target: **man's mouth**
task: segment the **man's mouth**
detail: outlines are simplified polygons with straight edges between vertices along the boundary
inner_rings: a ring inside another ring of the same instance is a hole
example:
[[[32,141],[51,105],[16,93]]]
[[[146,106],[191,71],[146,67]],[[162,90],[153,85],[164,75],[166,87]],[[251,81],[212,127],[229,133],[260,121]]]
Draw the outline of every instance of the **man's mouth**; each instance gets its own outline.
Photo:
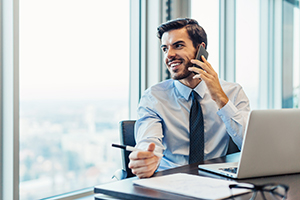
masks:
[[[182,63],[182,61],[172,61],[174,62],[170,62],[169,65],[170,69],[173,70],[173,71],[178,69],[178,68]]]

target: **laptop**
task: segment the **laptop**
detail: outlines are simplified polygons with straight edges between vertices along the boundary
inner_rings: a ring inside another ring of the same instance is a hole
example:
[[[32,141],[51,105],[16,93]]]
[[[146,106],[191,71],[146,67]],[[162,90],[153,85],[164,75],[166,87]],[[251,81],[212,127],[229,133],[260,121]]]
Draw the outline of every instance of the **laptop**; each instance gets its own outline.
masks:
[[[300,173],[300,109],[279,109],[277,110],[254,110],[250,112],[246,128],[239,162],[233,163],[202,164],[197,167],[201,170],[211,172],[237,179],[267,176],[295,173]]]

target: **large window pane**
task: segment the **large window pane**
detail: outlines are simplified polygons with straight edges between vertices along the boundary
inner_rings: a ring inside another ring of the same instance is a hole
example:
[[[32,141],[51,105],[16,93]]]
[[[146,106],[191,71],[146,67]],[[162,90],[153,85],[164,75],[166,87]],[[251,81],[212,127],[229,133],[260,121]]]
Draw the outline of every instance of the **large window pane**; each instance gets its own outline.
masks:
[[[259,106],[259,56],[260,50],[259,41],[259,0],[254,0],[250,1],[244,0],[237,0],[236,3],[236,82],[241,84],[249,99],[251,103],[251,109],[257,109]]]
[[[100,1],[96,0],[21,0],[20,5],[20,196],[22,200],[42,198],[93,186],[109,180],[116,169],[121,167],[120,151],[110,147],[112,142],[119,142],[118,122],[123,119],[128,119],[129,71],[129,0]]]
[[[219,72],[219,0],[209,0],[211,1],[203,0],[192,0],[191,3],[191,17],[197,20],[199,24],[203,27],[207,34],[207,50],[209,53],[208,60],[209,61],[216,72]]]

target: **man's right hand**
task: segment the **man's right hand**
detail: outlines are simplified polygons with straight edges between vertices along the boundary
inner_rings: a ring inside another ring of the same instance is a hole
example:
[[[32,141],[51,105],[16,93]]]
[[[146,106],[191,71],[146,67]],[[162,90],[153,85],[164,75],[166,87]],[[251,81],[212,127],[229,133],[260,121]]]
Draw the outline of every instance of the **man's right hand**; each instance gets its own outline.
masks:
[[[160,158],[156,156],[155,156],[153,152],[155,148],[155,144],[154,143],[150,143],[148,147],[148,151],[133,151],[129,156],[130,161],[128,165],[132,172],[134,174],[140,178],[147,178],[153,175],[158,166],[158,165]]]

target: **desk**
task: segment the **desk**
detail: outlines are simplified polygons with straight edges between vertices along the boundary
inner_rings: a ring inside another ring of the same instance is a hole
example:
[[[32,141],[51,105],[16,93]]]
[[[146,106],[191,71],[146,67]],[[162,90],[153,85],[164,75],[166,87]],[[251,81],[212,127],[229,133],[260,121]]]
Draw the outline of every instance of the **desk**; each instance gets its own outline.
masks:
[[[122,199],[143,199],[147,200],[168,199],[175,199],[190,200],[195,198],[186,197],[164,192],[159,191],[134,185],[133,185],[132,181],[137,179],[137,177],[132,177],[134,178],[130,178],[101,185],[95,187],[94,190],[95,193],[100,193],[108,195]],[[247,182],[255,184],[276,183],[281,183],[289,185],[288,200],[300,200],[300,173],[296,174],[284,175],[258,178],[254,178],[248,179],[238,180],[238,182]],[[196,164],[187,165],[155,173],[153,176],[159,176],[176,173],[185,173],[204,176],[211,177],[228,180],[234,180],[222,176],[216,175],[198,170],[198,163],[194,163]],[[239,153],[235,153],[227,156],[202,162],[203,163],[235,162],[239,160]],[[249,199],[252,195],[244,195],[234,199],[240,200]],[[259,197],[255,199],[259,199]]]

